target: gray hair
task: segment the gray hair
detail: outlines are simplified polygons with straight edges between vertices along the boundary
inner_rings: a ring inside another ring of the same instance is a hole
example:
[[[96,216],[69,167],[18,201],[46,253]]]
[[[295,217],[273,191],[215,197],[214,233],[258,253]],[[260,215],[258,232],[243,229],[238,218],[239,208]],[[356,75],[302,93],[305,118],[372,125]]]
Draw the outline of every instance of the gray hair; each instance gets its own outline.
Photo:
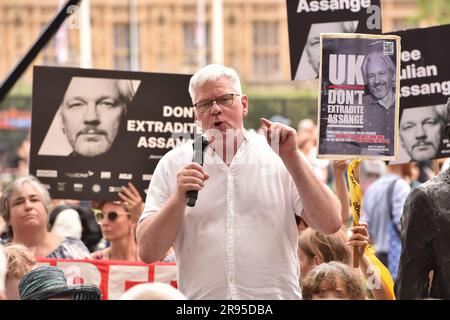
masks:
[[[439,119],[440,120],[441,120],[445,128],[445,124],[450,120],[449,116],[448,112],[449,113],[447,109],[450,108],[450,106],[449,106],[445,104],[441,104],[437,105],[434,105],[433,107]]]
[[[133,82],[131,80],[123,79],[117,79],[116,81],[119,97],[125,105],[127,109],[129,105],[130,105],[134,96],[136,92],[136,88],[133,86]]]
[[[395,87],[396,70],[395,65],[391,58],[383,53],[382,51],[373,51],[365,56],[365,57],[362,64],[362,71],[364,79],[364,83],[367,85],[368,84],[367,73],[367,67],[371,60],[375,58],[379,58],[384,61],[384,62],[393,78],[393,87]]]
[[[332,261],[327,263],[323,263],[313,268],[306,276],[302,283],[302,292],[304,300],[311,300],[315,294],[318,294],[322,291],[324,286],[331,290],[337,289],[337,279],[340,279],[346,290],[347,298],[354,300],[364,300],[366,297],[366,291],[362,277],[348,265],[341,262]]]
[[[195,91],[199,88],[203,87],[205,84],[216,81],[221,78],[224,77],[228,78],[231,81],[235,91],[234,93],[242,94],[242,90],[240,81],[239,77],[237,73],[234,69],[218,64],[211,64],[202,68],[195,73],[191,78],[189,84],[189,93],[191,97],[193,104],[196,103],[195,98]]]
[[[51,210],[51,198],[48,191],[40,182],[37,178],[31,175],[30,175],[20,177],[9,183],[3,191],[2,195],[0,199],[0,213],[8,224],[9,226],[10,212],[9,201],[12,194],[18,191],[22,188],[24,184],[28,183],[35,187],[38,192],[42,198],[45,207],[48,214]]]

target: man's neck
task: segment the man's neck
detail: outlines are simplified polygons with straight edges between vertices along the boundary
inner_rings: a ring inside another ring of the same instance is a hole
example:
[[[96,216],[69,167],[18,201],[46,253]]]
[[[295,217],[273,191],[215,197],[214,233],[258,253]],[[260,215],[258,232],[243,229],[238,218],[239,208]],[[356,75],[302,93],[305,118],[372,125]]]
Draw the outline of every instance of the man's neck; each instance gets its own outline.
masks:
[[[228,130],[226,135],[225,133],[220,139],[216,139],[211,143],[211,147],[222,159],[227,165],[230,165],[234,157],[242,143],[245,139],[245,133],[242,128],[242,130],[237,130],[230,133]]]

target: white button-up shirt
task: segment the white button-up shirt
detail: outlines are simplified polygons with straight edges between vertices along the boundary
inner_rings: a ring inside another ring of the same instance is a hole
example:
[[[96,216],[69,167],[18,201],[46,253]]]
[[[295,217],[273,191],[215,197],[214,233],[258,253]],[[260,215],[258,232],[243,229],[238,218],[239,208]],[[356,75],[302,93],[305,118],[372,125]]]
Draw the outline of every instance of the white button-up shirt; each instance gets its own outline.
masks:
[[[270,147],[263,136],[247,132],[246,138],[239,148],[229,166],[209,147],[205,153],[204,170],[210,177],[199,194],[195,207],[186,207],[184,219],[174,244],[178,268],[178,279],[179,289],[190,299],[301,299],[299,283],[299,263],[297,253],[297,229],[294,215],[301,213],[302,205],[294,182],[280,158]],[[176,189],[176,176],[180,169],[193,160],[193,151],[192,144],[186,144],[168,152],[159,162],[151,180],[141,220],[160,210],[169,197]]]

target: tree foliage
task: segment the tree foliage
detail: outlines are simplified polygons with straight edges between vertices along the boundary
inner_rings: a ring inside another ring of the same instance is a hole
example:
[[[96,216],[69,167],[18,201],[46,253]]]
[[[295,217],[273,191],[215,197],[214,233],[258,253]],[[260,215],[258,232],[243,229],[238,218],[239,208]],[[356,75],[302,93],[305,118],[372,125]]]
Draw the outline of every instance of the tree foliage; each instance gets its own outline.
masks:
[[[430,22],[427,24],[446,24],[450,23],[450,0],[418,0],[418,14],[410,19],[412,23],[417,24],[421,22]]]
[[[290,125],[296,129],[299,121],[305,118],[310,118],[317,122],[317,99],[312,97],[279,98],[261,97],[253,97],[249,96],[249,112],[244,121],[245,128],[249,128],[258,129],[260,126],[260,118],[264,117],[265,118],[270,119],[272,116],[279,115],[283,116],[291,121]]]

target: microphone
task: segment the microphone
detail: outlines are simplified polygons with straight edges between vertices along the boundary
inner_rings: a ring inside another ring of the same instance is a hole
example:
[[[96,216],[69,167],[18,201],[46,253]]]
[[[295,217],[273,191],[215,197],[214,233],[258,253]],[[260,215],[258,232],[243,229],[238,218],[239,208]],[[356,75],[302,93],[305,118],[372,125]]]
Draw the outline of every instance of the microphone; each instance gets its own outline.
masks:
[[[193,154],[193,162],[195,162],[203,166],[204,154],[205,151],[208,146],[208,142],[206,138],[203,136],[199,135],[194,139],[193,146],[194,153]],[[187,206],[192,207],[194,207],[197,199],[198,197],[198,191],[196,190],[189,190],[186,194],[186,200]]]

